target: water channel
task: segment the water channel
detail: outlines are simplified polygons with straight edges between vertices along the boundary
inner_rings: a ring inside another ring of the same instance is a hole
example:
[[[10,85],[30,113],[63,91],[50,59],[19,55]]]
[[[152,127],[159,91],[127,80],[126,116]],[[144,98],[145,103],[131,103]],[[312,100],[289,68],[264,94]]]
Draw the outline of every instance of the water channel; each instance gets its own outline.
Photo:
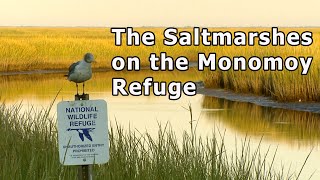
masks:
[[[246,138],[250,138],[250,146],[254,149],[257,147],[262,136],[261,152],[267,152],[270,147],[270,153],[269,157],[272,158],[274,152],[276,151],[275,167],[281,168],[282,166],[298,172],[311,149],[313,149],[312,153],[305,166],[300,179],[308,179],[311,174],[315,173],[311,179],[320,179],[320,114],[314,113],[259,106],[251,103],[232,101],[213,97],[208,94],[199,94],[191,97],[183,95],[179,100],[173,101],[169,100],[167,96],[158,97],[156,96],[111,96],[111,81],[112,77],[120,77],[124,78],[129,82],[134,80],[142,82],[146,75],[154,77],[155,80],[168,82],[173,80],[190,81],[199,81],[201,77],[194,72],[157,72],[141,71],[139,72],[100,72],[94,73],[93,79],[86,83],[86,90],[90,95],[90,99],[103,99],[107,101],[108,105],[108,111],[109,123],[113,125],[117,123],[127,129],[137,130],[141,132],[147,131],[152,134],[157,134],[160,123],[164,125],[168,122],[173,130],[179,135],[185,130],[190,131],[190,117],[189,112],[185,109],[190,104],[192,108],[193,116],[197,124],[197,132],[199,136],[212,136],[213,132],[221,132],[224,136],[225,143],[227,150],[231,152],[235,150],[237,141],[239,145]],[[51,116],[56,116],[56,105],[59,101],[66,100],[73,100],[76,89],[75,84],[66,80],[62,73],[52,74],[4,75],[0,77],[0,97],[7,105],[11,105],[22,102],[24,111],[31,107],[40,108],[47,108],[53,100],[57,93],[61,90],[51,111]]]

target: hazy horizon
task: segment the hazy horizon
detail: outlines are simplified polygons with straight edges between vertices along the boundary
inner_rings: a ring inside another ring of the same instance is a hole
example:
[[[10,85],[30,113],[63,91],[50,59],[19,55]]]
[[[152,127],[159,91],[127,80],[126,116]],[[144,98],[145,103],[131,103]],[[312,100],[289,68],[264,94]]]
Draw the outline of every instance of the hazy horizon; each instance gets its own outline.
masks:
[[[307,0],[303,1],[293,0],[284,0],[280,1],[276,0],[263,1],[249,0],[238,1],[226,0],[200,0],[196,1],[190,0],[169,0],[155,1],[151,2],[146,0],[131,1],[127,0],[113,0],[109,1],[101,0],[90,1],[78,0],[70,0],[66,1],[60,0],[31,0],[27,1],[21,0],[4,0],[0,9],[0,26],[29,26],[52,27],[113,27],[117,26],[136,27],[166,27],[170,26],[179,27],[259,27],[270,27],[274,26],[281,27],[320,27],[320,13],[318,13],[318,8],[320,4],[319,0]]]
[[[0,25],[1,28],[6,27],[28,27],[33,28],[31,27],[38,28],[105,28],[124,27],[143,28],[166,28],[170,27],[181,28],[192,28],[196,27],[205,28],[269,28],[273,27],[286,28],[320,28],[320,24],[319,26],[52,26],[49,25],[45,26],[40,26],[35,25],[31,26],[27,25],[23,26],[4,26]]]

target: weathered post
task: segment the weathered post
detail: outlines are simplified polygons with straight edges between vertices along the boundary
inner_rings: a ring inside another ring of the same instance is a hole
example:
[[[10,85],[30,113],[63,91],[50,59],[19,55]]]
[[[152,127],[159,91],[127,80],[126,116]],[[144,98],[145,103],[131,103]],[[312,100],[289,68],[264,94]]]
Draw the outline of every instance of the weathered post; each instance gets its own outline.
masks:
[[[93,165],[79,165],[78,168],[78,180],[92,180],[93,178]],[[89,100],[89,94],[83,94],[81,95],[77,94],[76,93],[75,98],[76,101],[81,100]]]
[[[83,95],[76,94],[75,97],[76,102],[78,100],[89,100],[89,94],[81,94]]]
[[[93,177],[92,170],[92,165],[80,165],[78,168],[78,179],[81,180],[91,180],[93,179],[92,175]]]

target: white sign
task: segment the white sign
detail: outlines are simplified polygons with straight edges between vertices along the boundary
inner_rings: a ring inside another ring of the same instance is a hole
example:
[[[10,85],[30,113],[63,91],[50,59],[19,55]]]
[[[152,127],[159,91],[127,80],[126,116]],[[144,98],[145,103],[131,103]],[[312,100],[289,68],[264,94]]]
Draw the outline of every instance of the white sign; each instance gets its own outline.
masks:
[[[99,164],[107,163],[109,159],[109,149],[107,119],[107,103],[103,100],[80,100],[78,101],[63,101],[58,104],[57,112],[58,122],[58,135],[59,151],[60,163],[66,165],[76,165]]]

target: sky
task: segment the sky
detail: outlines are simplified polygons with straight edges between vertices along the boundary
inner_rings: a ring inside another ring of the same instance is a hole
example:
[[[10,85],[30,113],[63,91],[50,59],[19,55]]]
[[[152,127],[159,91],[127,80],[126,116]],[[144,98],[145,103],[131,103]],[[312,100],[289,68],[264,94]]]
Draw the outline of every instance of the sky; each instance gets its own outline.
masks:
[[[215,27],[251,27],[264,26],[268,27],[273,26],[320,26],[320,15],[319,11],[320,5],[320,0],[160,0],[156,1],[146,0],[0,0],[0,26],[97,26],[104,27],[127,26],[169,26],[182,27],[186,26]]]

